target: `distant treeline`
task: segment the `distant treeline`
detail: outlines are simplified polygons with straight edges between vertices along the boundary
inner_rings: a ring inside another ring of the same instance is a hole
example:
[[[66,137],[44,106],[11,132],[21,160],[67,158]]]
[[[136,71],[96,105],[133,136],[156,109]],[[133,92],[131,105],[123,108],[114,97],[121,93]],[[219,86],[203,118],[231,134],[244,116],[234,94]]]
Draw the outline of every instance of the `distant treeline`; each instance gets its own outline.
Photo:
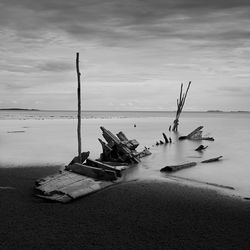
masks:
[[[41,111],[38,109],[30,109],[16,108],[1,108],[0,110],[3,111]]]

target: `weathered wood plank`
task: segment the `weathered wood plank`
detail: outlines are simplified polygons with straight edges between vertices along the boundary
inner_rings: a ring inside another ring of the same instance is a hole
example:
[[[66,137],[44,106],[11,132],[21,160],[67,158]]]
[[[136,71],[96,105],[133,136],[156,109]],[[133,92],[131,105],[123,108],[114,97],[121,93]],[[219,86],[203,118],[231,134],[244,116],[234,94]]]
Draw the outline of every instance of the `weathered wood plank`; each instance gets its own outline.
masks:
[[[68,166],[67,169],[68,170],[73,172],[79,174],[89,177],[101,180],[112,181],[117,180],[117,177],[115,171],[108,170],[97,168],[83,164],[75,163],[75,164]]]
[[[125,134],[121,131],[118,133],[117,132],[117,137],[122,141],[128,141],[128,139]]]
[[[115,182],[95,180],[91,178],[81,175],[67,171],[63,171],[55,175],[46,177],[44,182],[42,178],[40,183],[39,180],[35,189],[39,192],[37,195],[39,197],[50,200],[66,203],[83,196],[95,192],[104,188],[115,184]]]
[[[121,170],[120,170],[114,166],[111,166],[95,160],[89,159],[87,159],[86,164],[87,165],[97,168],[107,170],[114,171],[118,177],[121,177]]]
[[[208,163],[218,161],[224,156],[217,156],[219,157],[212,158],[207,160],[201,161],[201,163]]]
[[[201,145],[194,150],[196,151],[200,151],[198,152],[205,150],[208,146]]]
[[[172,172],[180,170],[191,167],[195,166],[198,164],[195,162],[190,162],[188,163],[181,164],[175,165],[170,165],[165,167],[160,170],[162,172]]]

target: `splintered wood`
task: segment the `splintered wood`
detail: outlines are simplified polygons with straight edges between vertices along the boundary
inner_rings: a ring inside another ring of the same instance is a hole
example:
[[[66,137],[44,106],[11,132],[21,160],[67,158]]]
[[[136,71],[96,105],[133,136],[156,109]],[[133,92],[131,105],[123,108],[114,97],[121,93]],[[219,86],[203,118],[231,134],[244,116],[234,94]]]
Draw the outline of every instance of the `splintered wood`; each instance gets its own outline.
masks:
[[[104,162],[111,162],[132,163],[136,163],[140,162],[140,158],[151,154],[149,150],[146,148],[141,152],[136,151],[136,149],[139,145],[139,144],[135,139],[131,140],[129,140],[123,132],[120,132],[116,135],[113,134],[108,130],[103,127],[100,127],[103,133],[102,135],[106,141],[105,143],[102,139],[98,139],[102,146],[103,152],[100,156],[100,160]]]
[[[181,136],[180,135],[179,140],[189,139],[190,140],[205,140],[214,141],[214,138],[212,137],[204,137],[202,136],[202,132],[203,126],[200,126],[186,136]]]

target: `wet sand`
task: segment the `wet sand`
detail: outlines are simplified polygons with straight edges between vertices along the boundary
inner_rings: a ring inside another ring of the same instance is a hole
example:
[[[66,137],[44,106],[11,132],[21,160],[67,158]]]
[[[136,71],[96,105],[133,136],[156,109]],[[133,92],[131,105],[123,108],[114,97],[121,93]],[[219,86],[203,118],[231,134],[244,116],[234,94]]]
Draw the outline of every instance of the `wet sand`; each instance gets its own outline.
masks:
[[[250,202],[221,195],[212,190],[181,185],[174,182],[146,181],[135,181],[115,186],[80,199],[68,204],[63,204],[47,202],[33,196],[34,181],[38,178],[57,172],[59,167],[42,168],[0,168],[0,211],[1,215],[0,232],[0,249],[7,249],[250,249]]]

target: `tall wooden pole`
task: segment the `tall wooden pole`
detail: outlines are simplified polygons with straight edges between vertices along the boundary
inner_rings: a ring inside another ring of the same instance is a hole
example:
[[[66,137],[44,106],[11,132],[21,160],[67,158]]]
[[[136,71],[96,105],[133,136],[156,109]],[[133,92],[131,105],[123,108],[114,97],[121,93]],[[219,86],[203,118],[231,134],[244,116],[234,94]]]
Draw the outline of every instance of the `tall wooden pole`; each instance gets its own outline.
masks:
[[[77,128],[78,146],[78,155],[79,163],[81,163],[81,87],[80,78],[81,74],[79,68],[79,54],[77,51],[76,56],[76,68],[77,74],[78,86],[77,90],[78,106],[78,121]]]

